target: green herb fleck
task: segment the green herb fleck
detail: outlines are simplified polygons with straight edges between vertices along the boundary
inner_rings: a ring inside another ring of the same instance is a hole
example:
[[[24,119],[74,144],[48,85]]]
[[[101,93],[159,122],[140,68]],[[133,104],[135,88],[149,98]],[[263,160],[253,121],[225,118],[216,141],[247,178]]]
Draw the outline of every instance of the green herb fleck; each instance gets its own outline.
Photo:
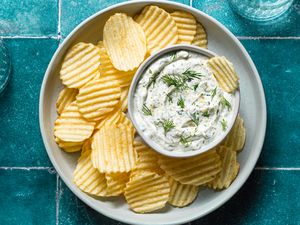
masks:
[[[177,89],[183,89],[184,86],[185,88],[185,80],[181,77],[177,75],[164,75],[162,78],[163,82],[166,84],[167,84],[168,87],[173,86]]]
[[[180,141],[178,141],[186,147],[188,147],[191,143],[191,137],[193,136],[187,136],[181,135],[180,137]]]
[[[183,98],[182,97],[181,95],[180,98],[178,100],[177,105],[181,107],[183,109],[185,107],[185,103]]]
[[[202,115],[203,116],[205,117],[209,117],[210,115],[209,110],[207,110],[203,112]]]
[[[227,107],[228,111],[229,110],[231,109],[231,105],[227,99],[223,96],[222,95],[220,102],[221,103],[223,107]]]
[[[198,89],[199,84],[200,83],[196,84],[193,86],[193,90],[196,91],[197,87]]]
[[[149,81],[147,85],[148,89],[153,83],[153,87],[159,74],[159,72],[157,72],[153,74],[149,79]],[[152,72],[151,70],[151,72],[149,71],[151,74]]]
[[[215,96],[216,95],[217,87],[215,87],[211,92],[211,98],[212,100]]]
[[[171,54],[171,60],[174,61],[177,57],[177,56],[176,52],[175,52]]]
[[[169,103],[173,103],[173,99],[171,95],[173,93],[171,92],[166,95],[166,96]]]
[[[190,113],[190,117],[193,123],[198,126],[199,125],[200,117],[199,112],[195,112],[191,114]]]
[[[168,119],[163,119],[165,120],[162,120],[156,123],[157,125],[161,125],[162,126],[164,130],[164,134],[167,135],[165,134],[171,130],[171,129],[175,127],[175,126],[172,120]]]
[[[223,132],[224,131],[227,129],[227,123],[225,119],[222,119],[221,124]]]
[[[142,109],[142,111],[144,115],[148,116],[152,115],[152,113],[150,109],[145,105],[147,104],[143,104]]]
[[[192,70],[189,68],[182,73],[182,74],[185,78],[186,81],[191,81],[193,79],[201,79],[199,78],[203,75],[200,73],[195,72],[197,71]]]

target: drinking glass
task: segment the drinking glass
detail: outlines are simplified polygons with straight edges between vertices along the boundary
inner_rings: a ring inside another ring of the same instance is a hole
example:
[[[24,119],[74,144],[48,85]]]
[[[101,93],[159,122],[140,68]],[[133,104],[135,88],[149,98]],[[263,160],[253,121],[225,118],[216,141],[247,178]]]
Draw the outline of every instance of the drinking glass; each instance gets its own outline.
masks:
[[[9,80],[11,67],[10,60],[7,49],[4,44],[3,40],[0,37],[0,97],[7,85]]]
[[[235,11],[242,16],[252,20],[259,21],[264,21],[274,19],[280,16],[284,13],[289,9],[293,2],[293,0],[228,0],[230,4]]]

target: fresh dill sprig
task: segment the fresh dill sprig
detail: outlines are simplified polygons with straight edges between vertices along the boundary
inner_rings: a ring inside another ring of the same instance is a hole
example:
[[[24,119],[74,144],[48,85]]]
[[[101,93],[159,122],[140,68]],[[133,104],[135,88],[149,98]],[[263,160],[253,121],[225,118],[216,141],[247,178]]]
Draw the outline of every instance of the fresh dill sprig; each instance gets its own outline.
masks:
[[[165,120],[161,120],[155,124],[160,125],[162,126],[164,130],[164,133],[166,136],[167,132],[168,132],[173,128],[175,127],[174,122],[172,120],[168,119],[163,119]]]
[[[149,88],[153,83],[153,87],[155,83],[159,74],[159,72],[155,72],[149,79],[147,86]],[[151,71],[151,73],[152,73],[151,69],[149,72]]]
[[[180,138],[179,142],[185,146],[186,147],[188,147],[191,143],[191,137],[193,136],[187,136],[181,135]]]
[[[166,84],[167,84],[168,87],[173,86],[177,89],[181,89],[185,86],[185,82],[183,78],[177,75],[164,75],[162,78],[163,82]]]
[[[223,118],[221,122],[222,129],[224,132],[227,128],[227,121]]]
[[[217,89],[217,87],[215,87],[211,92],[211,100],[215,97]]]
[[[180,108],[184,109],[183,108],[185,107],[185,103],[183,98],[182,97],[181,95],[180,98],[178,100],[177,105],[181,107]]]
[[[209,117],[210,115],[209,110],[207,110],[203,112],[202,115],[203,116],[205,117]]]
[[[177,55],[175,51],[174,53],[172,53],[170,57],[173,62],[177,57]]]
[[[184,76],[186,81],[191,81],[193,79],[201,79],[199,78],[203,75],[202,74],[190,69],[189,67],[188,69],[183,72],[182,75]]]
[[[171,95],[172,95],[172,92],[168,92],[170,93],[166,94],[167,99],[169,103],[173,103],[173,99]]]
[[[220,104],[221,103],[223,107],[227,107],[228,111],[229,110],[231,109],[231,105],[227,99],[223,96],[222,96],[220,100]]]
[[[193,123],[198,126],[199,125],[200,117],[199,112],[195,112],[191,114],[190,113],[190,117]]]
[[[200,83],[196,84],[193,86],[193,90],[196,91],[197,87],[198,89],[199,84]]]
[[[147,104],[143,104],[142,109],[142,111],[144,115],[148,116],[152,115],[152,111],[145,105]]]

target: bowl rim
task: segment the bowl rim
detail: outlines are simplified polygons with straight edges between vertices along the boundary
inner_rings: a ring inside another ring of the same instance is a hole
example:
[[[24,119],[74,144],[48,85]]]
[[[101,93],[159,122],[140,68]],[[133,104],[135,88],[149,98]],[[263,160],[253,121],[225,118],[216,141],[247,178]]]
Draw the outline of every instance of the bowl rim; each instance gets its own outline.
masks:
[[[71,180],[68,179],[54,157],[49,143],[47,138],[46,129],[44,122],[43,108],[45,103],[44,99],[46,84],[53,66],[55,59],[65,45],[82,26],[100,15],[115,8],[121,7],[127,5],[134,5],[138,3],[153,4],[164,4],[170,7],[176,6],[193,13],[197,15],[200,15],[210,22],[212,22],[222,29],[233,41],[238,47],[244,55],[248,62],[254,74],[255,79],[258,85],[257,87],[261,94],[260,99],[262,106],[261,110],[262,118],[262,135],[258,137],[256,144],[257,150],[253,152],[251,162],[245,165],[244,171],[244,176],[240,176],[238,182],[234,182],[229,189],[226,190],[226,194],[220,199],[212,201],[212,206],[206,208],[200,213],[187,216],[189,217],[182,218],[174,222],[168,222],[164,225],[170,225],[186,223],[202,217],[210,213],[221,206],[231,198],[238,191],[248,178],[253,170],[261,152],[264,141],[267,121],[267,108],[263,86],[258,72],[251,58],[245,48],[235,36],[222,24],[212,17],[201,11],[190,6],[175,2],[160,0],[136,0],[134,1],[129,1],[116,4],[99,11],[84,20],[71,31],[55,52],[48,66],[44,76],[40,91],[39,106],[39,121],[41,134],[48,155],[52,164],[60,177],[70,190],[83,202],[98,212],[106,216],[119,221],[130,224],[145,225],[151,224],[152,223],[144,222],[134,221],[126,217],[119,218],[117,214],[109,213],[103,209],[95,206],[91,199],[87,198],[87,195],[74,186]]]
[[[194,52],[203,56],[207,58],[211,58],[217,56],[217,54],[210,50],[205,49],[200,47],[188,44],[176,44],[178,45],[169,46],[156,52],[146,59],[138,68],[135,74],[131,83],[128,95],[128,110],[129,116],[137,132],[147,145],[148,145],[154,150],[159,153],[169,157],[182,158],[196,156],[203,153],[213,149],[218,145],[224,140],[231,130],[238,115],[240,103],[240,92],[239,88],[234,91],[234,93],[230,93],[233,95],[234,106],[231,117],[225,132],[218,136],[211,142],[197,150],[189,151],[181,152],[183,151],[172,151],[163,149],[160,145],[156,144],[150,137],[145,136],[137,121],[135,117],[135,111],[134,96],[136,92],[137,86],[145,71],[154,61],[163,56],[171,52],[183,50],[190,51]]]

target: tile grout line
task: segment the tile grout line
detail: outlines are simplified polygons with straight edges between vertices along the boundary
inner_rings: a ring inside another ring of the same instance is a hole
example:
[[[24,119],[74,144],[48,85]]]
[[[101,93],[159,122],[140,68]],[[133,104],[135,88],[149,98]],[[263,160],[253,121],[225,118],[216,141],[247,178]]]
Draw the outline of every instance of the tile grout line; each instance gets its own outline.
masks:
[[[274,36],[267,37],[269,36],[237,36],[235,37],[239,39],[240,40],[296,40],[300,39],[300,37],[296,36],[288,36],[284,37]]]
[[[57,39],[60,40],[61,38],[61,9],[62,3],[61,1],[63,0],[58,0],[58,22],[57,33],[58,31]]]
[[[57,40],[59,39],[58,36],[27,36],[19,35],[15,35],[13,36],[0,36],[1,39],[53,39]]]
[[[300,171],[300,167],[255,167],[255,170],[264,170],[279,171]]]
[[[27,171],[32,170],[54,170],[54,167],[0,167],[0,170],[29,170]]]
[[[191,1],[189,2],[191,7],[193,7],[193,0],[189,0]]]
[[[55,196],[56,204],[56,225],[60,224],[59,223],[59,197],[60,193],[59,186],[59,179],[60,181],[59,176],[60,175],[56,174],[56,198]]]

